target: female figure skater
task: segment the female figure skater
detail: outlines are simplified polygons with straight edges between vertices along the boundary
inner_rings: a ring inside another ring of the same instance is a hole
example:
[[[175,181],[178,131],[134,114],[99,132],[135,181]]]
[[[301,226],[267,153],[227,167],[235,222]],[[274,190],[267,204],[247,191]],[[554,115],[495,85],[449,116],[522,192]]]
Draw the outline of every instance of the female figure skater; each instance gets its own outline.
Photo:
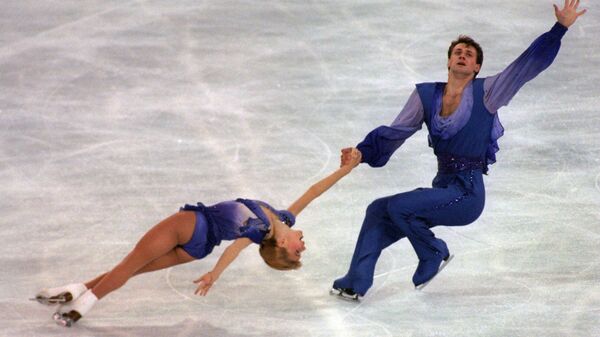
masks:
[[[38,302],[49,305],[61,304],[53,316],[57,324],[69,327],[87,313],[97,301],[125,284],[132,276],[158,270],[204,258],[223,240],[233,240],[220,257],[213,269],[194,281],[198,286],[195,293],[204,296],[227,267],[238,255],[245,248],[254,242],[260,245],[259,251],[266,264],[281,271],[300,268],[301,253],[306,249],[302,231],[291,229],[297,215],[311,202],[332,186],[360,163],[361,157],[359,151],[351,151],[350,160],[328,176],[312,186],[286,210],[276,210],[263,201],[243,199],[222,202],[212,206],[196,205],[185,205],[178,213],[174,214],[157,224],[144,235],[129,254],[109,272],[102,274],[87,282],[42,290],[35,297]]]

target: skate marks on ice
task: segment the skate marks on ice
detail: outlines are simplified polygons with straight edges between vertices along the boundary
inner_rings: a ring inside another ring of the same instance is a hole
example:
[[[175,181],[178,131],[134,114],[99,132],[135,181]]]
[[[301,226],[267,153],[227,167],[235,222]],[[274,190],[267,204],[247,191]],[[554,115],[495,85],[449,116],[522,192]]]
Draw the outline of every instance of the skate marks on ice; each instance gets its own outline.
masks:
[[[54,325],[47,310],[25,300],[41,286],[50,286],[75,276],[70,271],[56,271],[55,260],[78,262],[66,252],[71,246],[93,264],[108,268],[138,237],[116,235],[119,231],[140,233],[156,219],[176,209],[181,203],[209,196],[216,200],[249,193],[285,206],[312,180],[336,166],[338,148],[358,142],[377,123],[390,123],[417,81],[443,79],[447,43],[459,33],[471,33],[487,50],[483,76],[499,71],[552,22],[551,4],[495,2],[485,8],[474,2],[399,2],[266,3],[184,2],[167,6],[156,1],[59,3],[34,13],[25,2],[3,2],[0,8],[11,17],[25,17],[29,23],[11,33],[10,23],[0,34],[5,43],[0,50],[2,118],[0,174],[4,179],[0,200],[4,245],[2,252],[7,286],[0,289],[3,298],[1,330],[13,336],[110,336],[278,335],[283,330],[294,336],[459,336],[468,330],[473,336],[594,336],[599,323],[597,209],[600,175],[588,158],[598,158],[597,133],[591,126],[596,114],[583,106],[598,106],[597,96],[589,84],[600,80],[595,72],[598,46],[585,40],[598,35],[597,11],[590,9],[578,28],[568,32],[555,65],[528,85],[501,116],[508,135],[500,140],[501,157],[489,180],[492,191],[487,215],[471,227],[439,230],[440,237],[447,239],[457,258],[422,292],[415,292],[409,279],[417,265],[407,242],[381,255],[374,286],[358,305],[339,301],[326,293],[341,263],[349,263],[352,242],[341,250],[325,249],[337,242],[321,233],[320,226],[350,242],[348,231],[357,231],[367,204],[376,197],[428,184],[431,157],[419,157],[427,148],[422,130],[381,170],[360,169],[335,191],[324,200],[345,199],[351,221],[317,221],[340,216],[341,209],[312,207],[299,225],[312,235],[305,269],[299,273],[262,276],[253,270],[264,272],[255,252],[245,257],[233,276],[213,289],[207,298],[194,297],[191,280],[215,262],[211,259],[136,280],[118,292],[120,299],[109,297],[69,331]],[[29,255],[33,245],[41,256],[28,264],[11,258],[15,253]],[[256,281],[270,284],[259,289],[270,298],[236,292],[253,287]],[[476,19],[464,21],[464,6],[475,7]],[[531,181],[526,193],[514,192],[518,180]],[[259,191],[259,182],[273,178],[274,187]],[[95,240],[71,244],[92,232]],[[506,214],[525,208],[529,211],[507,218]],[[307,263],[322,256],[316,269]],[[584,166],[580,176],[573,176],[574,168]],[[562,88],[573,94],[558,98]],[[89,266],[85,274],[99,271]],[[538,188],[550,184],[553,191]],[[105,256],[104,250],[119,251]]]

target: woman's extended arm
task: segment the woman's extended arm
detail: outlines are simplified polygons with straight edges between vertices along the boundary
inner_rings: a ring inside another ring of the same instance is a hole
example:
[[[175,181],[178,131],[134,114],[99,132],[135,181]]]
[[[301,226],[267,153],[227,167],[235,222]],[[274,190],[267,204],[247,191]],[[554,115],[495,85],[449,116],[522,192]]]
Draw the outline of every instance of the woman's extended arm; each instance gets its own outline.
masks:
[[[211,270],[193,282],[199,285],[194,294],[205,296],[211,287],[221,274],[236,258],[242,250],[253,242],[246,237],[237,239],[230,245],[226,248],[218,260],[212,271]]]
[[[349,173],[360,163],[361,159],[360,151],[353,149],[351,155],[351,160],[339,168],[331,174],[313,185],[298,199],[287,208],[294,216],[297,216],[305,207],[335,184],[342,178]]]

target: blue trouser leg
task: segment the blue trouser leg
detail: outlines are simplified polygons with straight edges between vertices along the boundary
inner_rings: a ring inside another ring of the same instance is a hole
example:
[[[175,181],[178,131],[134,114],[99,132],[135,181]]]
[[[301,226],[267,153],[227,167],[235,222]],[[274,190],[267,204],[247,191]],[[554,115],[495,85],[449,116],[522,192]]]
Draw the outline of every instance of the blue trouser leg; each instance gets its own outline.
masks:
[[[482,212],[485,199],[485,192],[481,173],[470,172],[457,176],[437,176],[432,188],[421,188],[411,191],[375,200],[368,208],[361,229],[348,273],[343,277],[334,282],[334,288],[350,288],[360,295],[364,295],[372,285],[375,265],[383,249],[405,236],[409,239],[420,261],[417,271],[431,267],[423,266],[422,262],[435,260],[435,273],[440,261],[447,256],[448,250],[444,241],[436,238],[430,228],[438,225],[453,226],[459,226],[466,225],[474,221]]]
[[[366,293],[373,283],[374,272],[376,263],[383,249],[405,236],[404,234],[391,224],[391,220],[387,213],[387,205],[390,197],[375,200],[367,209],[365,217],[357,242],[348,273],[343,277],[334,282],[334,288],[350,288],[362,296]]]
[[[419,259],[419,265],[412,280],[417,285],[425,282],[435,275],[442,260],[448,256],[449,252],[444,241],[437,239],[430,228],[438,225],[453,226],[459,226],[466,225],[474,221],[482,213],[484,202],[484,195],[483,182],[480,175],[476,176],[471,173],[467,180],[462,180],[462,184],[456,183],[430,188],[421,188],[393,196],[388,205],[388,213],[394,225],[406,235],[414,249]],[[466,189],[463,185],[465,181],[472,185],[470,189]]]
[[[388,204],[388,213],[394,225],[405,234],[410,241],[419,259],[427,259],[440,252],[445,251],[445,244],[436,238],[430,228],[438,225],[451,226],[460,226],[469,224],[479,216],[483,208],[484,200],[481,193],[475,193],[467,192],[458,185],[449,185],[445,187],[421,188],[392,196]]]

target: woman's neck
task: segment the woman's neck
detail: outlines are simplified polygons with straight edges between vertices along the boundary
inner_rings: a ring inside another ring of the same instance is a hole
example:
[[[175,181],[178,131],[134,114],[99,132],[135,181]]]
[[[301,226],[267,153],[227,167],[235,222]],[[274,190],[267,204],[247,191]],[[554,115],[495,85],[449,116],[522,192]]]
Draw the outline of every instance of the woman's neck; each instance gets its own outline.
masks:
[[[282,223],[276,215],[270,210],[266,208],[261,206],[262,210],[266,214],[268,219],[269,219],[270,225],[269,237],[272,237],[276,239],[276,240],[284,235],[289,228],[289,227]]]

